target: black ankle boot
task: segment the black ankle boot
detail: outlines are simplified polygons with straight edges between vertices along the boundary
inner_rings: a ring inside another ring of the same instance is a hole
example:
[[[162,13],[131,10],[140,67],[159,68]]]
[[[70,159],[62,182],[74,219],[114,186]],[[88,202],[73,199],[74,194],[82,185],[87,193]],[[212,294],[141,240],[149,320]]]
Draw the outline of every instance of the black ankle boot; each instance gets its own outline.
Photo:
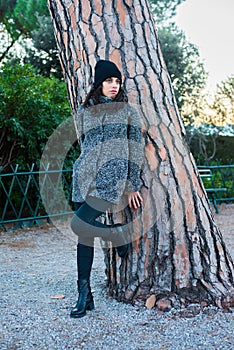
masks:
[[[86,315],[86,310],[93,310],[94,306],[93,295],[92,296],[90,285],[88,280],[79,280],[78,283],[78,289],[79,295],[78,300],[75,307],[71,310],[70,317],[75,318],[80,318]]]

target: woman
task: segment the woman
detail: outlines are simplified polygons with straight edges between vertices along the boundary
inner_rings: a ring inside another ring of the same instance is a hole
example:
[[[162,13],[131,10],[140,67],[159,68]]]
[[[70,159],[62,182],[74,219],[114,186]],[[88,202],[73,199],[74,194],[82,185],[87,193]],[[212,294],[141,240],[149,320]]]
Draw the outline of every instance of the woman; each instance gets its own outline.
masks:
[[[76,122],[79,135],[81,154],[74,164],[73,171],[73,191],[72,198],[75,205],[75,214],[71,223],[71,228],[79,237],[77,248],[78,287],[79,297],[76,305],[72,310],[70,316],[74,318],[84,317],[86,311],[95,308],[90,286],[90,275],[93,261],[94,249],[94,237],[100,237],[107,241],[111,241],[116,248],[119,256],[123,258],[127,255],[129,247],[128,240],[121,224],[113,225],[107,225],[98,220],[107,210],[111,210],[112,206],[117,206],[124,202],[123,198],[127,198],[127,203],[129,207],[135,210],[139,208],[143,199],[140,193],[142,185],[141,177],[142,145],[141,122],[136,112],[127,102],[127,97],[121,86],[122,82],[121,72],[113,62],[104,60],[99,60],[95,67],[94,84],[83,105],[80,107]]]

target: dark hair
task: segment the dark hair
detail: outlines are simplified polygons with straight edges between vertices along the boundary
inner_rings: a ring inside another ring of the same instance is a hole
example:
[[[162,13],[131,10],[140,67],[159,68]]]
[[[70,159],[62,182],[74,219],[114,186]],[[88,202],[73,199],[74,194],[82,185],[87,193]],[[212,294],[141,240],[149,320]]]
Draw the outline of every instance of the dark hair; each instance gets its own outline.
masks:
[[[92,87],[90,91],[87,95],[85,100],[83,104],[84,107],[88,107],[92,105],[92,104],[96,105],[102,103],[100,97],[103,96],[102,93],[102,86],[100,85],[95,89]],[[115,102],[128,102],[127,94],[126,93],[121,86],[120,89],[117,95],[113,100]],[[91,101],[92,99],[92,103]]]

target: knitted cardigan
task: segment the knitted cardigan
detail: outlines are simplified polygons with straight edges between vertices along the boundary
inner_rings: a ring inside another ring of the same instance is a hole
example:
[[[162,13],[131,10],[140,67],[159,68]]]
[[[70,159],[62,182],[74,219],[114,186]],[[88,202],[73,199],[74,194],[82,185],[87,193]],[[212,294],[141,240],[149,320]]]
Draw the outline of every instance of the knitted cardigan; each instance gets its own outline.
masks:
[[[77,127],[79,134],[79,139],[81,152],[79,157],[75,162],[73,168],[73,179],[72,200],[75,202],[82,202],[86,200],[87,196],[91,196],[109,201],[114,204],[118,204],[122,197],[127,192],[136,191],[140,190],[142,185],[141,176],[141,170],[143,162],[143,156],[142,127],[140,118],[136,110],[127,103],[117,102],[103,103],[88,107],[80,106],[76,118]]]

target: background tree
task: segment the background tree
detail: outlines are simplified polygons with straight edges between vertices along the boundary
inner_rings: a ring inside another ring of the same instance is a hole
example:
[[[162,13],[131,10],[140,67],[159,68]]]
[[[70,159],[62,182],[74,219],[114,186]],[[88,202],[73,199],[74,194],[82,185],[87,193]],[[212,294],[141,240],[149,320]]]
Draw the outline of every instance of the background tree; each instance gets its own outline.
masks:
[[[1,48],[0,62],[5,58],[9,51],[13,46],[20,36],[24,30],[20,27],[22,26],[17,26],[13,20],[12,21],[11,15],[14,10],[14,8],[16,5],[16,0],[0,0],[0,13],[1,29],[2,43],[5,42],[5,45],[2,45]],[[9,40],[4,39],[4,34],[2,33],[5,29],[8,34],[9,34]]]
[[[10,37],[11,41],[6,49],[2,54],[1,60],[5,57],[9,50],[21,36],[27,37],[32,30],[37,27],[37,14],[45,15],[46,13],[48,17],[48,12],[44,5],[45,5],[44,1],[38,0],[33,1],[33,0],[26,1],[24,0],[0,0],[0,20]]]
[[[152,11],[154,15],[156,20],[156,24],[166,22],[166,21],[174,16],[175,16],[178,5],[182,4],[182,3],[187,0],[151,0],[150,2]]]
[[[62,121],[70,116],[70,110],[66,95],[66,90],[65,85],[55,78],[46,78],[39,75],[31,65],[17,65],[13,66],[7,65],[1,69],[0,80],[0,95],[1,99],[0,112],[0,166],[2,171],[16,160],[25,168],[26,164],[37,163],[39,166],[39,161],[41,157],[42,151],[47,140],[54,130]]]
[[[58,54],[50,18],[47,5],[46,0],[0,0],[0,21],[3,38],[2,42],[5,44],[1,46],[0,58],[0,62],[8,62],[6,61],[16,62],[29,63],[35,66],[41,74],[48,76],[52,75],[61,78],[61,68],[58,58]],[[18,45],[18,50],[14,50],[12,49]],[[21,46],[21,53],[17,54]],[[22,48],[24,53],[22,55]]]
[[[62,74],[61,67],[58,57],[58,52],[53,31],[51,20],[50,16],[41,16],[37,15],[38,28],[31,31],[30,36],[32,43],[33,44],[29,46],[25,45],[26,54],[23,61],[26,63],[32,64],[38,71],[42,75],[47,77],[54,76],[60,79],[62,78]]]
[[[234,98],[234,80],[232,76],[221,83],[217,85],[213,98],[209,98],[203,94],[200,94],[197,99],[197,109],[195,104],[191,104],[189,100],[185,102],[182,108],[182,113],[186,116],[188,116],[189,123],[186,127],[189,143],[194,154],[199,163],[204,162],[208,165],[212,159],[218,158],[224,164],[231,161],[233,155],[229,152],[232,148],[231,136],[234,136]],[[222,135],[226,135],[226,139]]]
[[[179,110],[183,112],[183,107],[187,102],[194,108],[199,97],[206,84],[207,73],[205,72],[204,65],[200,58],[199,52],[196,46],[188,42],[184,33],[173,22],[168,25],[159,27],[158,34],[163,54],[167,68],[171,78],[173,87]],[[183,113],[183,117],[188,123],[189,116]]]
[[[113,248],[106,256],[106,260],[109,292],[119,300],[133,303],[137,300],[146,301],[151,294],[157,300],[165,297],[170,306],[175,300],[191,302],[204,300],[209,303],[226,306],[233,302],[233,263],[223,241],[222,236],[213,219],[208,200],[200,179],[192,156],[188,149],[183,125],[180,118],[173,93],[171,82],[162,55],[157,34],[154,25],[148,1],[135,0],[124,2],[102,2],[95,0],[85,1],[47,0],[52,17],[65,79],[67,86],[73,114],[76,114],[79,103],[83,101],[90,86],[90,80],[93,73],[92,69],[99,58],[111,59],[122,69],[126,79],[125,86],[128,92],[130,103],[138,107],[143,116],[146,137],[145,150],[146,163],[145,174],[149,189],[144,195],[145,199],[143,210],[133,217],[131,212],[126,208],[124,222],[134,220],[134,233],[136,234],[130,255],[123,261],[119,261]]]
[[[215,116],[213,119],[213,123],[220,126],[225,126],[225,125],[229,126],[232,130],[234,133],[234,76],[230,76],[224,81],[217,85],[217,89],[214,97],[214,101],[211,107],[214,111]]]
[[[54,75],[61,79],[61,68],[58,58],[57,49],[50,17],[46,4],[46,0],[29,1],[27,0],[0,0],[0,20],[7,30],[10,36],[8,48],[4,52],[2,57],[6,57],[9,50],[17,39],[24,48],[25,52],[23,62],[32,64],[42,74],[46,76]],[[176,12],[177,7],[186,0],[150,0],[156,23],[159,30],[159,36],[164,56],[172,81],[179,108],[181,107],[185,93],[191,97],[191,90],[194,86],[199,87],[203,76],[198,74],[201,67],[201,63],[199,63],[199,55],[194,46],[186,41],[182,32],[173,24],[168,25],[168,21],[172,19]],[[23,39],[24,38],[30,38],[30,41]],[[195,66],[197,62],[199,67]],[[19,40],[21,36],[22,40]]]
[[[157,28],[164,59],[172,82],[174,92],[179,110],[185,124],[186,129],[188,133],[201,112],[204,96],[204,89],[207,79],[207,73],[205,72],[204,63],[201,61],[199,52],[197,47],[188,41],[184,33],[173,21],[178,6],[186,0],[151,0],[152,9]]]

